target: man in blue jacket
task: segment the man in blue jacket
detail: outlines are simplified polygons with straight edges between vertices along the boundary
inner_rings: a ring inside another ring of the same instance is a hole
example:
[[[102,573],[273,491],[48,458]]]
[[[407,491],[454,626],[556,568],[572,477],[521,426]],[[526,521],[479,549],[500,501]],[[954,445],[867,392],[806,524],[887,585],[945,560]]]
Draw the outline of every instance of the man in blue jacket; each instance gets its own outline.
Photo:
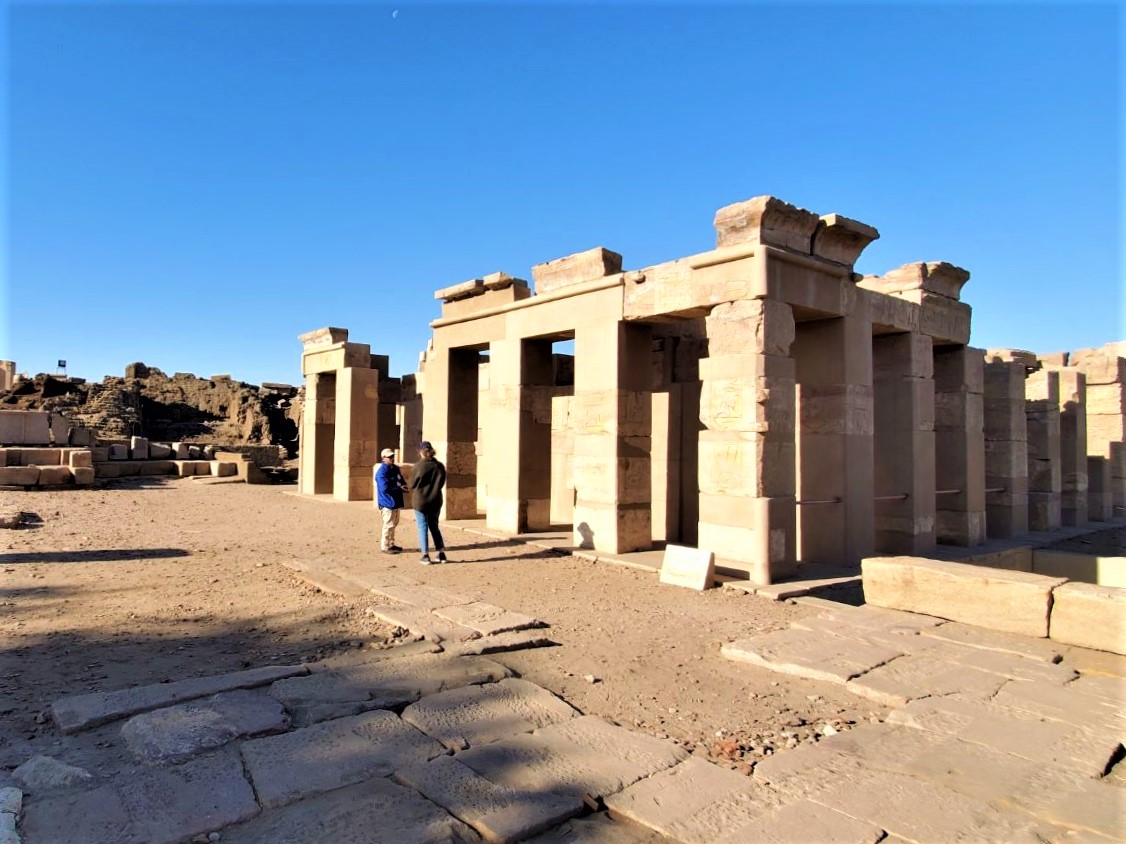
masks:
[[[395,454],[393,450],[384,448],[381,453],[381,462],[377,467],[374,474],[377,502],[382,517],[381,549],[384,553],[397,554],[403,550],[394,543],[395,531],[399,521],[399,512],[404,506],[404,492],[407,487],[401,471],[394,461]]]

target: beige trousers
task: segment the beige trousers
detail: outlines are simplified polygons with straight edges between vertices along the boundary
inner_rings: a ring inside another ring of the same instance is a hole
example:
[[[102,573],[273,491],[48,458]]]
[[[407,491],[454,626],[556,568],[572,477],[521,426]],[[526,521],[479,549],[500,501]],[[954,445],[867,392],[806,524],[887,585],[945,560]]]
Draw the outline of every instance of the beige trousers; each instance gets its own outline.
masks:
[[[399,522],[400,510],[398,509],[381,507],[380,511],[382,519],[381,542],[381,550],[387,551],[395,544],[394,539],[396,528]]]

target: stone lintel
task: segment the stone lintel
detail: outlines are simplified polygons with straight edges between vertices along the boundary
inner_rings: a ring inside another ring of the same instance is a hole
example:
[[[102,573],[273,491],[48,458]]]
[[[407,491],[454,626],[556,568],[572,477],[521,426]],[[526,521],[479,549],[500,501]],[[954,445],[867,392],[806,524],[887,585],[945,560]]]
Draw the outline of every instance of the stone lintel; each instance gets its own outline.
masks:
[[[805,254],[810,254],[814,234],[821,222],[820,218],[812,212],[792,205],[772,196],[764,195],[720,208],[716,213],[714,221],[717,238],[717,248],[743,243],[762,243],[796,251]]]
[[[348,329],[335,327],[324,327],[299,335],[298,339],[306,349],[322,346],[339,344],[348,340]]]
[[[1013,362],[1022,364],[1030,372],[1041,369],[1041,363],[1034,352],[1025,350],[1006,348],[986,349],[985,356],[986,363]]]
[[[886,273],[882,276],[865,276],[857,283],[860,287],[878,292],[894,295],[913,290],[921,290],[955,300],[960,300],[960,291],[971,275],[967,270],[945,262],[915,262],[903,265]]]
[[[583,252],[577,253],[533,266],[532,273],[535,292],[540,295],[556,289],[612,275],[621,272],[623,257],[618,253],[600,246]]]
[[[812,239],[812,253],[816,256],[839,263],[852,266],[865,248],[880,236],[878,230],[871,226],[844,216],[833,213],[822,216]]]
[[[449,302],[484,294],[485,288],[482,279],[473,279],[437,290],[434,294],[435,299],[445,302]]]

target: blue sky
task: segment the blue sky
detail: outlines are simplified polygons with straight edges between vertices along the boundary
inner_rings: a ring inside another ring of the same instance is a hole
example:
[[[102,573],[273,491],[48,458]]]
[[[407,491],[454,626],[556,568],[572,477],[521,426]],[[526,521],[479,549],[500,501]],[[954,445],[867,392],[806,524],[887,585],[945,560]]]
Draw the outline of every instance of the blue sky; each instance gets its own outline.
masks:
[[[914,260],[947,260],[972,271],[962,297],[974,307],[973,344],[1061,351],[1126,338],[1122,246],[1122,12],[1115,3],[980,3],[425,4],[400,3],[9,3],[5,10],[6,259],[0,305],[0,355],[27,372],[51,371],[65,357],[71,374],[98,380],[137,359],[166,370],[299,383],[299,333],[331,323],[391,358],[393,374],[414,371],[438,309],[433,290],[499,269],[529,279],[531,265],[600,244],[620,252],[631,269],[710,249],[716,208],[767,193],[819,213],[838,212],[876,226],[881,234],[856,267],[875,274]]]

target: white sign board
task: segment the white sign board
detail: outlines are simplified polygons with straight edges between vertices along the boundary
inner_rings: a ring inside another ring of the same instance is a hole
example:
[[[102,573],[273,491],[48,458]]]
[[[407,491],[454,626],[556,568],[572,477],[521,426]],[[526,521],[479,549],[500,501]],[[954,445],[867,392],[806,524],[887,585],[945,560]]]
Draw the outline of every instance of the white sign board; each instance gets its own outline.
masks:
[[[665,550],[660,576],[660,582],[693,589],[700,591],[710,588],[714,585],[714,553],[706,550],[669,544]]]

